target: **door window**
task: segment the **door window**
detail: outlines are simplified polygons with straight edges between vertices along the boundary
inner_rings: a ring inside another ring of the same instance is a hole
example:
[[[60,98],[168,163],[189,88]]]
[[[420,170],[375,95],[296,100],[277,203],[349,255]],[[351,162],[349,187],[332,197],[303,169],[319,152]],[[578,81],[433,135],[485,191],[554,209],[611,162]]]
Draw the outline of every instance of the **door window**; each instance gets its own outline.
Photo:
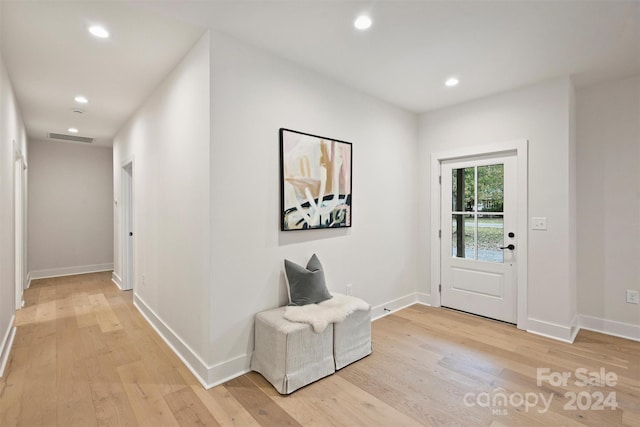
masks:
[[[493,164],[491,165],[478,166],[456,169],[452,169],[452,257],[488,262],[504,263],[504,253],[500,247],[504,245],[504,164]]]

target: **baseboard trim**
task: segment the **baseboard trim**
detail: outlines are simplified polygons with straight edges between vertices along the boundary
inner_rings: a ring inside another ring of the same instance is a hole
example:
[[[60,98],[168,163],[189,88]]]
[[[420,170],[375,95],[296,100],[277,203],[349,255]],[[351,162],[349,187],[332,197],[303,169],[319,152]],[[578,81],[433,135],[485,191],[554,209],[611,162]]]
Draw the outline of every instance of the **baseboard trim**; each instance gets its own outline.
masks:
[[[28,272],[26,279],[26,288],[24,289],[29,289],[31,284],[32,276],[31,272]]]
[[[408,295],[407,295],[385,303],[372,307],[371,318],[372,316],[372,321],[377,320],[398,311],[402,309],[410,306],[418,302],[417,293],[413,293]]]
[[[246,373],[250,371],[250,366],[251,354],[246,354],[212,366],[208,365],[168,326],[139,296],[134,294],[134,305],[151,326],[180,359],[192,373],[205,389],[209,389]]]
[[[138,295],[134,294],[133,300],[133,304],[152,327],[165,342],[174,352],[202,385],[207,389],[211,387],[208,382],[209,367],[174,331],[145,303]]]
[[[28,288],[30,285],[32,280],[57,277],[69,276],[74,275],[109,271],[113,271],[113,263],[107,263],[105,264],[100,264],[79,266],[33,271],[29,272],[28,276],[29,278]]]
[[[418,292],[417,294],[416,292],[416,302],[420,304],[428,306],[432,306],[432,300],[431,295],[423,293]]]
[[[579,315],[575,314],[571,322],[571,338],[570,336],[571,343],[573,343],[581,329],[580,326],[579,319]]]
[[[640,341],[640,326],[627,323],[614,321],[585,315],[579,315],[578,318],[580,328],[635,341]]]
[[[119,290],[123,290],[122,287],[122,281],[118,274],[114,271],[112,273],[111,281],[117,286]]]
[[[207,389],[211,388],[224,383],[237,377],[245,374],[251,371],[250,364],[252,353],[239,356],[217,364],[213,366],[209,367],[209,373]]]
[[[579,330],[577,327],[565,326],[532,318],[528,318],[528,323],[527,332],[564,342],[573,343],[574,340]]]
[[[10,353],[13,343],[16,332],[16,328],[14,325],[15,315],[12,317],[7,330],[4,335],[2,343],[0,347],[0,377],[3,377],[6,366],[8,362]]]

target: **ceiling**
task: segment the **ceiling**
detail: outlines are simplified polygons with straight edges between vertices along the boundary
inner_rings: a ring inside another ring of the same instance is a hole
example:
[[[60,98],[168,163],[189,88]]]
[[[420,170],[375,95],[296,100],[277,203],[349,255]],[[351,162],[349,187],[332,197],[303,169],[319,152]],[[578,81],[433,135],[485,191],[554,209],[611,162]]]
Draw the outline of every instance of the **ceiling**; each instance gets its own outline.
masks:
[[[68,127],[80,129],[77,135],[95,138],[93,145],[111,146],[113,136],[192,46],[205,33],[203,29],[177,22],[121,2],[79,1],[1,1],[1,45],[4,62],[10,76],[29,136],[34,139],[46,139],[49,132],[68,134]],[[111,33],[110,39],[98,39],[88,34],[87,27],[102,23]],[[89,104],[81,105],[73,101],[76,95],[85,95],[89,100]],[[74,108],[85,110],[83,114],[73,113]]]
[[[188,1],[106,2],[96,1],[56,2],[2,2],[2,45],[4,60],[12,79],[30,136],[41,138],[49,131],[64,131],[72,125],[108,146],[114,133],[151,92],[207,28],[220,31],[412,112],[428,111],[561,76],[571,76],[577,87],[640,74],[640,2],[636,1],[370,1],[308,0],[216,1]],[[85,33],[87,24],[100,21],[110,28],[114,36],[106,41],[93,39]],[[356,31],[351,24],[359,12],[371,15],[374,25],[365,32]],[[83,93],[92,100],[81,116],[72,112],[74,95]],[[447,89],[443,83],[450,75],[460,78],[459,86]]]

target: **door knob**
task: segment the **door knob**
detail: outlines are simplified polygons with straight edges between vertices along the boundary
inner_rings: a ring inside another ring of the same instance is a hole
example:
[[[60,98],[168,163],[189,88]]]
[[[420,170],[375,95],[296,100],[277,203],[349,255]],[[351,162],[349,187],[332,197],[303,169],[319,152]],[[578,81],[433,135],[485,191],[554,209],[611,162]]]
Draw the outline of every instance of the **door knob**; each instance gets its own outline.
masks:
[[[499,249],[505,249],[514,250],[515,248],[516,247],[512,244],[510,244],[507,246],[499,247]]]

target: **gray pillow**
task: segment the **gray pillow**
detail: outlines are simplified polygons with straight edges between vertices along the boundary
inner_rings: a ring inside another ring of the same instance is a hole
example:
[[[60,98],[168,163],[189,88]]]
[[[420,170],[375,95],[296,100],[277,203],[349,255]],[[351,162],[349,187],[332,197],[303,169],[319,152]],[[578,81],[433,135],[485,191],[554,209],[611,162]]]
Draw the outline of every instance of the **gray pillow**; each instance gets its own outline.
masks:
[[[309,304],[318,303],[332,298],[326,286],[324,274],[321,264],[315,253],[308,262],[306,268],[285,259],[284,262],[289,288],[290,306],[301,306]]]

